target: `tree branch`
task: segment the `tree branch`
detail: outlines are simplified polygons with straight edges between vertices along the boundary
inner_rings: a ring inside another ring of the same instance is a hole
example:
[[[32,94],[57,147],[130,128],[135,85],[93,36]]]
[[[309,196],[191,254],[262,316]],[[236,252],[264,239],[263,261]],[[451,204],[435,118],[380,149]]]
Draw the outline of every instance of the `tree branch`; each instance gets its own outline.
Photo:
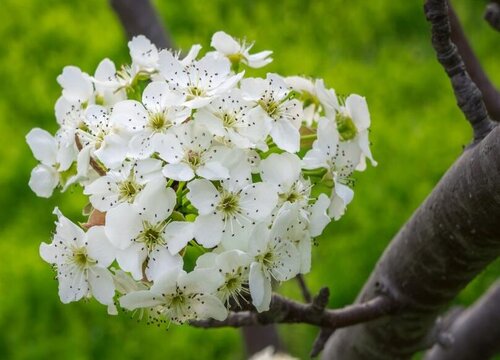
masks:
[[[460,313],[449,326],[444,329],[445,333],[451,337],[452,343],[446,347],[439,345],[434,346],[426,355],[425,360],[465,360],[469,359],[484,360],[490,359],[494,355],[500,352],[500,280],[490,288],[487,293],[480,298],[472,307]]]
[[[278,295],[273,295],[269,311],[261,313],[253,311],[231,312],[226,320],[220,321],[212,319],[190,322],[193,326],[205,328],[239,327],[277,323],[301,323],[319,326],[334,329],[353,325],[373,320],[384,316],[396,310],[394,303],[390,297],[383,295],[376,296],[372,299],[360,304],[347,306],[341,309],[330,310],[324,309],[325,304],[324,300],[328,298],[328,290],[324,288],[311,304],[305,304],[294,301]]]
[[[166,48],[173,48],[173,42],[162,24],[161,20],[150,1],[151,0],[110,0],[110,4],[118,16],[127,35],[128,39],[130,39],[134,36],[139,35],[145,35],[154,44],[161,49]]]
[[[485,10],[484,17],[485,20],[489,23],[491,27],[498,31],[500,31],[500,3],[497,1],[491,1],[487,6]]]
[[[450,23],[448,17],[448,9],[446,0],[427,0],[425,4],[425,12],[427,19],[431,24],[432,40],[432,44],[436,52],[439,61],[450,78],[457,102],[459,107],[473,128],[474,138],[474,143],[476,143],[485,137],[493,128],[493,124],[489,117],[480,92],[478,88],[471,79],[465,68],[465,65],[450,37],[451,36]]]
[[[301,291],[303,298],[305,302],[310,303],[312,300],[312,296],[310,291],[306,283],[303,275],[302,274],[298,274],[296,277],[297,282]]]
[[[426,339],[434,327],[438,315],[449,302],[478,274],[500,255],[500,228],[497,223],[500,215],[500,129],[496,127],[485,139],[462,155],[443,177],[429,196],[397,234],[382,256],[357,299],[357,303],[363,303],[378,293],[381,286],[387,287],[396,298],[400,311],[381,320],[336,331],[325,347],[324,359],[358,360],[362,359],[393,360],[410,359],[413,354],[429,345]]]
[[[457,47],[460,55],[464,61],[465,67],[472,80],[480,90],[488,113],[493,120],[500,122],[500,94],[483,69],[478,59],[469,43],[458,18],[450,2],[448,2],[449,6],[449,16],[451,28],[451,40]]]

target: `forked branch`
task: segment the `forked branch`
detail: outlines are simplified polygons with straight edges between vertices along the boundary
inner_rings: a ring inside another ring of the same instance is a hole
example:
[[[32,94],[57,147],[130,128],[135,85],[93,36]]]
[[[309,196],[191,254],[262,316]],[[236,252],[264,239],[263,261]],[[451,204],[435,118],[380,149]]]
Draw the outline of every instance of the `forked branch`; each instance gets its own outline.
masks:
[[[425,7],[425,12],[427,19],[432,24],[432,43],[437,55],[439,61],[450,78],[457,102],[459,107],[473,128],[474,138],[474,144],[483,139],[491,130],[494,126],[488,115],[480,90],[472,80],[466,70],[465,65],[455,45],[451,40],[451,33],[450,24],[448,16],[448,8],[446,0],[427,0]]]
[[[500,1],[496,0],[495,1],[491,1],[487,6],[484,15],[485,20],[489,23],[491,27],[498,31],[500,31]]]

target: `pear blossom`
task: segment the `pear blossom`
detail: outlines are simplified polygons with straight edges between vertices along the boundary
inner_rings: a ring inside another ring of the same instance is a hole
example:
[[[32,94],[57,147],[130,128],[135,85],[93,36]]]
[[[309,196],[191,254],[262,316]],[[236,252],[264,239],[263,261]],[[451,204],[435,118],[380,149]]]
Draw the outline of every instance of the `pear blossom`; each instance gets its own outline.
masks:
[[[185,105],[193,109],[198,109],[210,103],[213,99],[231,89],[240,81],[244,74],[243,72],[232,76],[230,69],[230,63],[228,59],[207,54],[202,59],[193,61],[187,65],[182,64],[171,52],[164,50],[160,52],[159,67],[160,73],[173,90],[180,92],[185,95],[187,100]]]
[[[144,273],[149,280],[157,279],[163,272],[182,266],[182,258],[177,254],[193,238],[192,231],[193,224],[188,222],[171,221],[169,218],[173,211],[176,200],[175,194],[171,188],[166,188],[164,180],[150,182],[139,196],[135,204],[123,203],[113,208],[107,212],[105,230],[110,240],[118,250],[116,255],[117,261],[122,269],[130,272],[136,281],[143,277],[143,264],[147,261]]]
[[[65,67],[57,79],[62,89],[54,109],[58,128],[54,136],[42,129],[33,129],[25,138],[39,164],[33,169],[29,185],[38,196],[50,197],[55,187],[80,186],[89,203],[82,212],[90,217],[81,228],[57,211],[58,219],[52,243],[40,245],[40,256],[57,270],[60,298],[64,303],[92,297],[107,306],[109,315],[118,312],[113,300],[116,296],[123,308],[149,323],[166,324],[208,319],[224,320],[230,311],[240,311],[250,305],[260,312],[269,310],[273,287],[311,270],[312,246],[331,239],[316,239],[332,221],[340,219],[354,195],[353,184],[356,171],[365,170],[367,157],[374,164],[368,139],[370,116],[365,98],[358,95],[340,96],[322,80],[296,76],[284,78],[277,74],[268,73],[265,78],[244,78],[245,72],[238,72],[239,65],[260,68],[272,61],[270,50],[251,54],[253,44],[236,40],[221,30],[213,35],[211,45],[216,50],[203,53],[200,45],[193,45],[184,57],[180,51],[159,49],[144,36],[136,36],[128,43],[131,62],[117,67],[111,59],[102,59],[92,77],[75,66]]]
[[[133,161],[124,161],[119,168],[110,171],[104,176],[98,178],[89,184],[85,186],[84,194],[89,195],[89,199],[93,207],[103,212],[105,212],[118,205],[124,202],[133,203],[137,197],[145,187],[148,182],[163,178],[161,174],[162,164],[160,160],[148,158],[148,159]]]
[[[57,278],[59,282],[59,295],[62,302],[67,303],[92,296],[102,304],[112,306],[115,289],[111,273],[107,268],[114,260],[115,252],[113,247],[106,237],[102,226],[94,226],[86,233],[78,226],[62,215],[57,208],[53,211],[58,217],[56,224],[56,231],[51,244],[42,243],[40,247],[40,254],[43,259],[54,266],[57,272]]]
[[[149,308],[154,307],[161,317],[165,318],[169,321],[180,324],[190,320],[201,320],[209,318],[213,318],[217,320],[224,320],[227,316],[227,310],[219,299],[213,295],[222,282],[222,277],[215,271],[208,269],[198,269],[188,273],[182,270],[174,269],[165,273],[158,279],[154,283],[151,289],[131,292],[120,298],[120,305],[129,310],[134,310],[140,308]]]
[[[302,106],[298,100],[294,99],[289,99],[290,89],[281,77],[275,74],[268,73],[266,79],[254,78],[250,78],[242,80],[241,87],[244,99],[254,102],[257,106],[252,113],[255,117],[265,116],[266,126],[270,126],[270,136],[278,147],[288,152],[294,153],[298,151],[300,147],[300,137],[299,128],[301,124],[303,116],[303,111]]]
[[[75,150],[71,145],[65,146],[57,141],[59,140],[46,131],[38,128],[34,128],[26,135],[26,140],[32,151],[35,158],[41,162],[32,171],[29,183],[30,188],[39,196],[44,197],[50,197],[56,186],[60,183],[61,179],[60,173],[68,170],[75,158]]]
[[[296,276],[300,270],[300,256],[298,251],[294,244],[287,239],[286,234],[296,220],[295,213],[291,211],[282,211],[275,219],[270,230],[265,223],[261,223],[256,226],[252,234],[252,240],[249,244],[248,254],[254,258],[250,266],[249,281],[249,287],[253,305],[260,312],[268,310],[270,305],[272,290],[272,280],[280,281],[286,281]]]
[[[230,189],[227,185],[222,184],[220,188],[215,187],[213,183],[205,179],[196,179],[187,184],[189,192],[186,196],[199,212],[195,222],[194,233],[195,239],[203,246],[209,248],[216,246],[222,241],[225,248],[230,249],[237,247],[244,248],[249,236],[249,230],[256,222],[265,220],[271,213],[277,203],[277,194],[271,186],[263,182],[251,184]]]
[[[249,53],[254,44],[248,44],[244,41],[239,42],[223,31],[218,31],[212,36],[211,45],[215,50],[229,59],[234,66],[241,62],[250,67],[255,68],[260,68],[272,62],[272,58],[269,58],[273,51],[263,51],[258,53],[252,54]]]

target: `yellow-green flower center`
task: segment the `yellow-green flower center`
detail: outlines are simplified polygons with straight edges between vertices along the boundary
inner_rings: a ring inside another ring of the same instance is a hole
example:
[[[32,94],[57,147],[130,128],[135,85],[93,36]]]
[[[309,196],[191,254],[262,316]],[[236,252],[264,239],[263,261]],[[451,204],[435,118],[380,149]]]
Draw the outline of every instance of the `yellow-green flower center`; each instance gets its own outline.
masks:
[[[133,178],[129,178],[122,182],[119,186],[118,192],[119,194],[119,199],[123,201],[125,201],[132,202],[143,186],[137,183]]]
[[[165,227],[163,223],[154,224],[144,221],[143,224],[143,229],[140,233],[138,237],[137,241],[145,244],[149,251],[151,251],[157,246],[165,245],[167,243],[163,237],[163,231],[164,227]]]
[[[275,118],[279,115],[279,108],[280,104],[272,99],[259,99],[258,104],[267,112],[270,117]]]
[[[226,218],[231,217],[235,215],[239,212],[239,197],[235,194],[228,192],[226,192],[221,195],[221,199],[218,205],[217,206],[217,210],[223,213],[224,217]]]
[[[171,126],[171,122],[167,119],[164,113],[160,112],[160,113],[151,114],[149,118],[149,122],[148,124],[151,129],[156,132],[160,132],[165,130],[169,128]]]
[[[341,140],[345,141],[353,139],[357,134],[357,129],[354,122],[351,117],[343,113],[337,113],[335,120],[336,120],[338,132],[339,132]]]
[[[85,248],[79,248],[74,251],[71,260],[72,264],[73,263],[78,267],[82,269],[87,268],[87,267],[96,263],[97,262],[89,257]]]

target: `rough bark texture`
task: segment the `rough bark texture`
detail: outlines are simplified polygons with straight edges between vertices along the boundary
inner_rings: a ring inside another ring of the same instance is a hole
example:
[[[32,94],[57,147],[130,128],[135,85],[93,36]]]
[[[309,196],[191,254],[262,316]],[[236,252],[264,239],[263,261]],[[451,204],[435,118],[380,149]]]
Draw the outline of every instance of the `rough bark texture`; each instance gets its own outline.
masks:
[[[381,287],[387,288],[399,301],[401,308],[397,314],[383,319],[337,331],[327,345],[323,359],[371,359],[409,359],[413,353],[427,346],[433,340],[428,337],[439,313],[467,284],[491,262],[500,255],[500,227],[497,222],[500,216],[500,128],[495,128],[482,142],[465,152],[445,175],[430,195],[396,236],[381,258],[357,300],[363,302],[375,297]]]
[[[149,0],[110,0],[111,5],[118,16],[129,39],[137,35],[144,35],[150,39],[158,48],[173,48],[173,43],[165,29],[160,19],[153,6]]]
[[[500,282],[498,282],[470,308],[462,312],[445,331],[451,336],[452,342],[449,346],[445,347],[437,345],[426,355],[425,360],[466,360],[470,359],[481,360],[487,360],[496,354],[500,352]]]
[[[484,16],[485,20],[491,25],[491,27],[498,31],[500,31],[500,2],[497,0],[493,1],[492,1],[487,5]]]
[[[461,56],[465,64],[466,69],[471,78],[480,90],[482,94],[484,103],[489,114],[492,119],[498,122],[500,121],[500,94],[485,72],[467,39],[459,20],[451,5],[449,8],[449,14],[451,29],[451,40],[456,45]],[[500,11],[500,5],[496,4],[499,8]]]

